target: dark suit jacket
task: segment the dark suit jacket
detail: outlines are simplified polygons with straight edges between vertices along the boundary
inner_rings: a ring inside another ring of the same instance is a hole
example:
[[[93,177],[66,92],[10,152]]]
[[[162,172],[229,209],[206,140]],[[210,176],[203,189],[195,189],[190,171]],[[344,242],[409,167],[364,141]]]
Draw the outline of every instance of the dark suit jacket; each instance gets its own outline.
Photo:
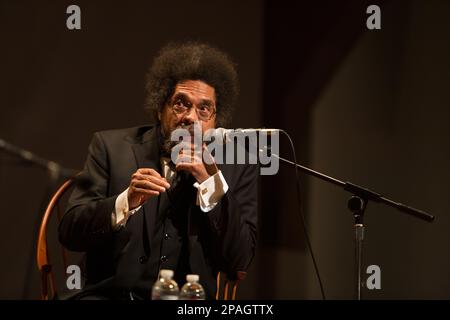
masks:
[[[116,231],[112,229],[111,217],[117,196],[128,187],[132,174],[141,167],[153,168],[161,173],[157,129],[150,127],[138,127],[95,133],[89,148],[89,152],[83,172],[94,181],[94,186],[87,191],[76,187],[70,198],[68,207],[59,227],[60,242],[70,250],[86,252],[86,291],[99,292],[106,296],[117,297],[124,292],[150,289],[157,276],[160,265],[156,267],[160,260],[155,244],[162,241],[161,227],[156,227],[160,197],[152,197],[145,203],[140,211],[131,216],[124,228]],[[186,242],[188,267],[182,271],[198,274],[207,294],[210,298],[214,295],[216,274],[219,270],[231,274],[246,269],[253,258],[256,244],[257,214],[257,185],[258,167],[253,165],[218,165],[230,188],[213,210],[207,213],[202,212],[195,202],[194,196],[186,207],[187,216],[185,229],[175,225],[175,229],[180,236],[177,240]],[[196,189],[191,185],[186,187],[188,192]]]

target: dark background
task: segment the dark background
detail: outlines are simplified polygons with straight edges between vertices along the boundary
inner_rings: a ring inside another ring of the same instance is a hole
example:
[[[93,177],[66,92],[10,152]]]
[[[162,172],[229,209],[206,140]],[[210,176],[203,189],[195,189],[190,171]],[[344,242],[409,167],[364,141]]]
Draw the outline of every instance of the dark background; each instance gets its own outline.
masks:
[[[300,163],[333,176],[369,187],[389,197],[435,214],[437,218],[432,225],[382,205],[370,203],[366,213],[367,226],[364,250],[364,267],[374,264],[381,267],[381,290],[363,290],[363,297],[373,299],[450,299],[450,169],[450,125],[450,0],[419,1],[220,1],[14,1],[0,0],[0,138],[68,167],[78,169],[82,167],[93,131],[141,125],[152,121],[143,110],[145,73],[158,49],[169,41],[190,39],[208,42],[228,52],[238,65],[241,84],[241,97],[234,113],[233,127],[281,127],[292,134]],[[239,289],[239,298],[300,299],[320,299],[320,292],[299,221],[292,167],[281,165],[278,176],[262,177],[259,246],[248,276]],[[1,231],[0,236],[0,299],[39,299],[39,280],[33,247],[36,241],[34,227],[48,182],[47,173],[39,169],[22,166],[13,158],[4,154],[0,156]],[[302,175],[303,206],[312,243],[328,299],[350,299],[354,297],[353,218],[346,208],[347,194],[338,188]],[[82,30],[72,32],[66,28],[66,7],[74,3],[81,7]],[[381,6],[382,30],[369,31],[366,27],[366,8],[370,3]],[[281,154],[291,159],[287,141],[281,137]]]

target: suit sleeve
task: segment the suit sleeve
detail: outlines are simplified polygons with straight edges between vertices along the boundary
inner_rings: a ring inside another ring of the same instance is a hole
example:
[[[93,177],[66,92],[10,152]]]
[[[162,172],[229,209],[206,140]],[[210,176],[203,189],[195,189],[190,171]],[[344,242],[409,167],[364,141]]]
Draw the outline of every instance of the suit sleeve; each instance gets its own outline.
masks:
[[[211,227],[216,237],[217,248],[221,260],[220,264],[220,268],[228,274],[233,275],[238,271],[246,271],[255,253],[257,238],[257,220],[258,166],[254,165],[246,165],[236,180],[235,186],[231,186],[220,202],[208,215]]]
[[[61,243],[70,250],[77,251],[86,251],[100,247],[111,239],[113,230],[112,229],[111,216],[114,209],[117,196],[107,197],[108,183],[109,179],[108,156],[100,133],[95,133],[91,142],[83,173],[94,182],[90,189],[86,190],[76,187],[69,199],[67,209],[59,226],[59,238]]]

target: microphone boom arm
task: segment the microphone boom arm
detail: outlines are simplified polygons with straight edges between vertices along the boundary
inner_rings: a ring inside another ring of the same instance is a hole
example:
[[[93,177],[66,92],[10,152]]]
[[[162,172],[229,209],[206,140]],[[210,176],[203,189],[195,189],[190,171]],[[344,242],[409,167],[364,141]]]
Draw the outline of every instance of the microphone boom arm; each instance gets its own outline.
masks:
[[[381,195],[369,189],[355,184],[350,182],[345,182],[298,164],[272,153],[271,156],[273,156],[284,162],[298,167],[299,169],[307,174],[341,187],[345,190],[365,200],[370,200],[375,202],[382,203],[397,209],[398,210],[426,221],[429,222],[434,222],[435,216],[423,211],[406,205],[392,200]]]

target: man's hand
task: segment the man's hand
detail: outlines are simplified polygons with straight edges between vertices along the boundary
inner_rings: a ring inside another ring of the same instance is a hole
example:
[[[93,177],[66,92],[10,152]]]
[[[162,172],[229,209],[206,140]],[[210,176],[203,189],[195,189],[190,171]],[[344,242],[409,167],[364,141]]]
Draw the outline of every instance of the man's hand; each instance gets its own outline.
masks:
[[[170,186],[166,179],[162,177],[158,172],[153,169],[147,168],[140,168],[131,176],[131,180],[128,191],[128,198],[129,210],[135,209],[147,201],[150,197],[154,196],[158,196],[161,192],[165,192]]]
[[[213,158],[207,149],[204,143],[201,148],[197,147],[192,143],[182,142],[183,145],[178,155],[176,162],[176,171],[184,170],[192,174],[199,184],[208,179],[211,176],[218,172],[217,166]],[[208,159],[206,164],[204,160]]]

